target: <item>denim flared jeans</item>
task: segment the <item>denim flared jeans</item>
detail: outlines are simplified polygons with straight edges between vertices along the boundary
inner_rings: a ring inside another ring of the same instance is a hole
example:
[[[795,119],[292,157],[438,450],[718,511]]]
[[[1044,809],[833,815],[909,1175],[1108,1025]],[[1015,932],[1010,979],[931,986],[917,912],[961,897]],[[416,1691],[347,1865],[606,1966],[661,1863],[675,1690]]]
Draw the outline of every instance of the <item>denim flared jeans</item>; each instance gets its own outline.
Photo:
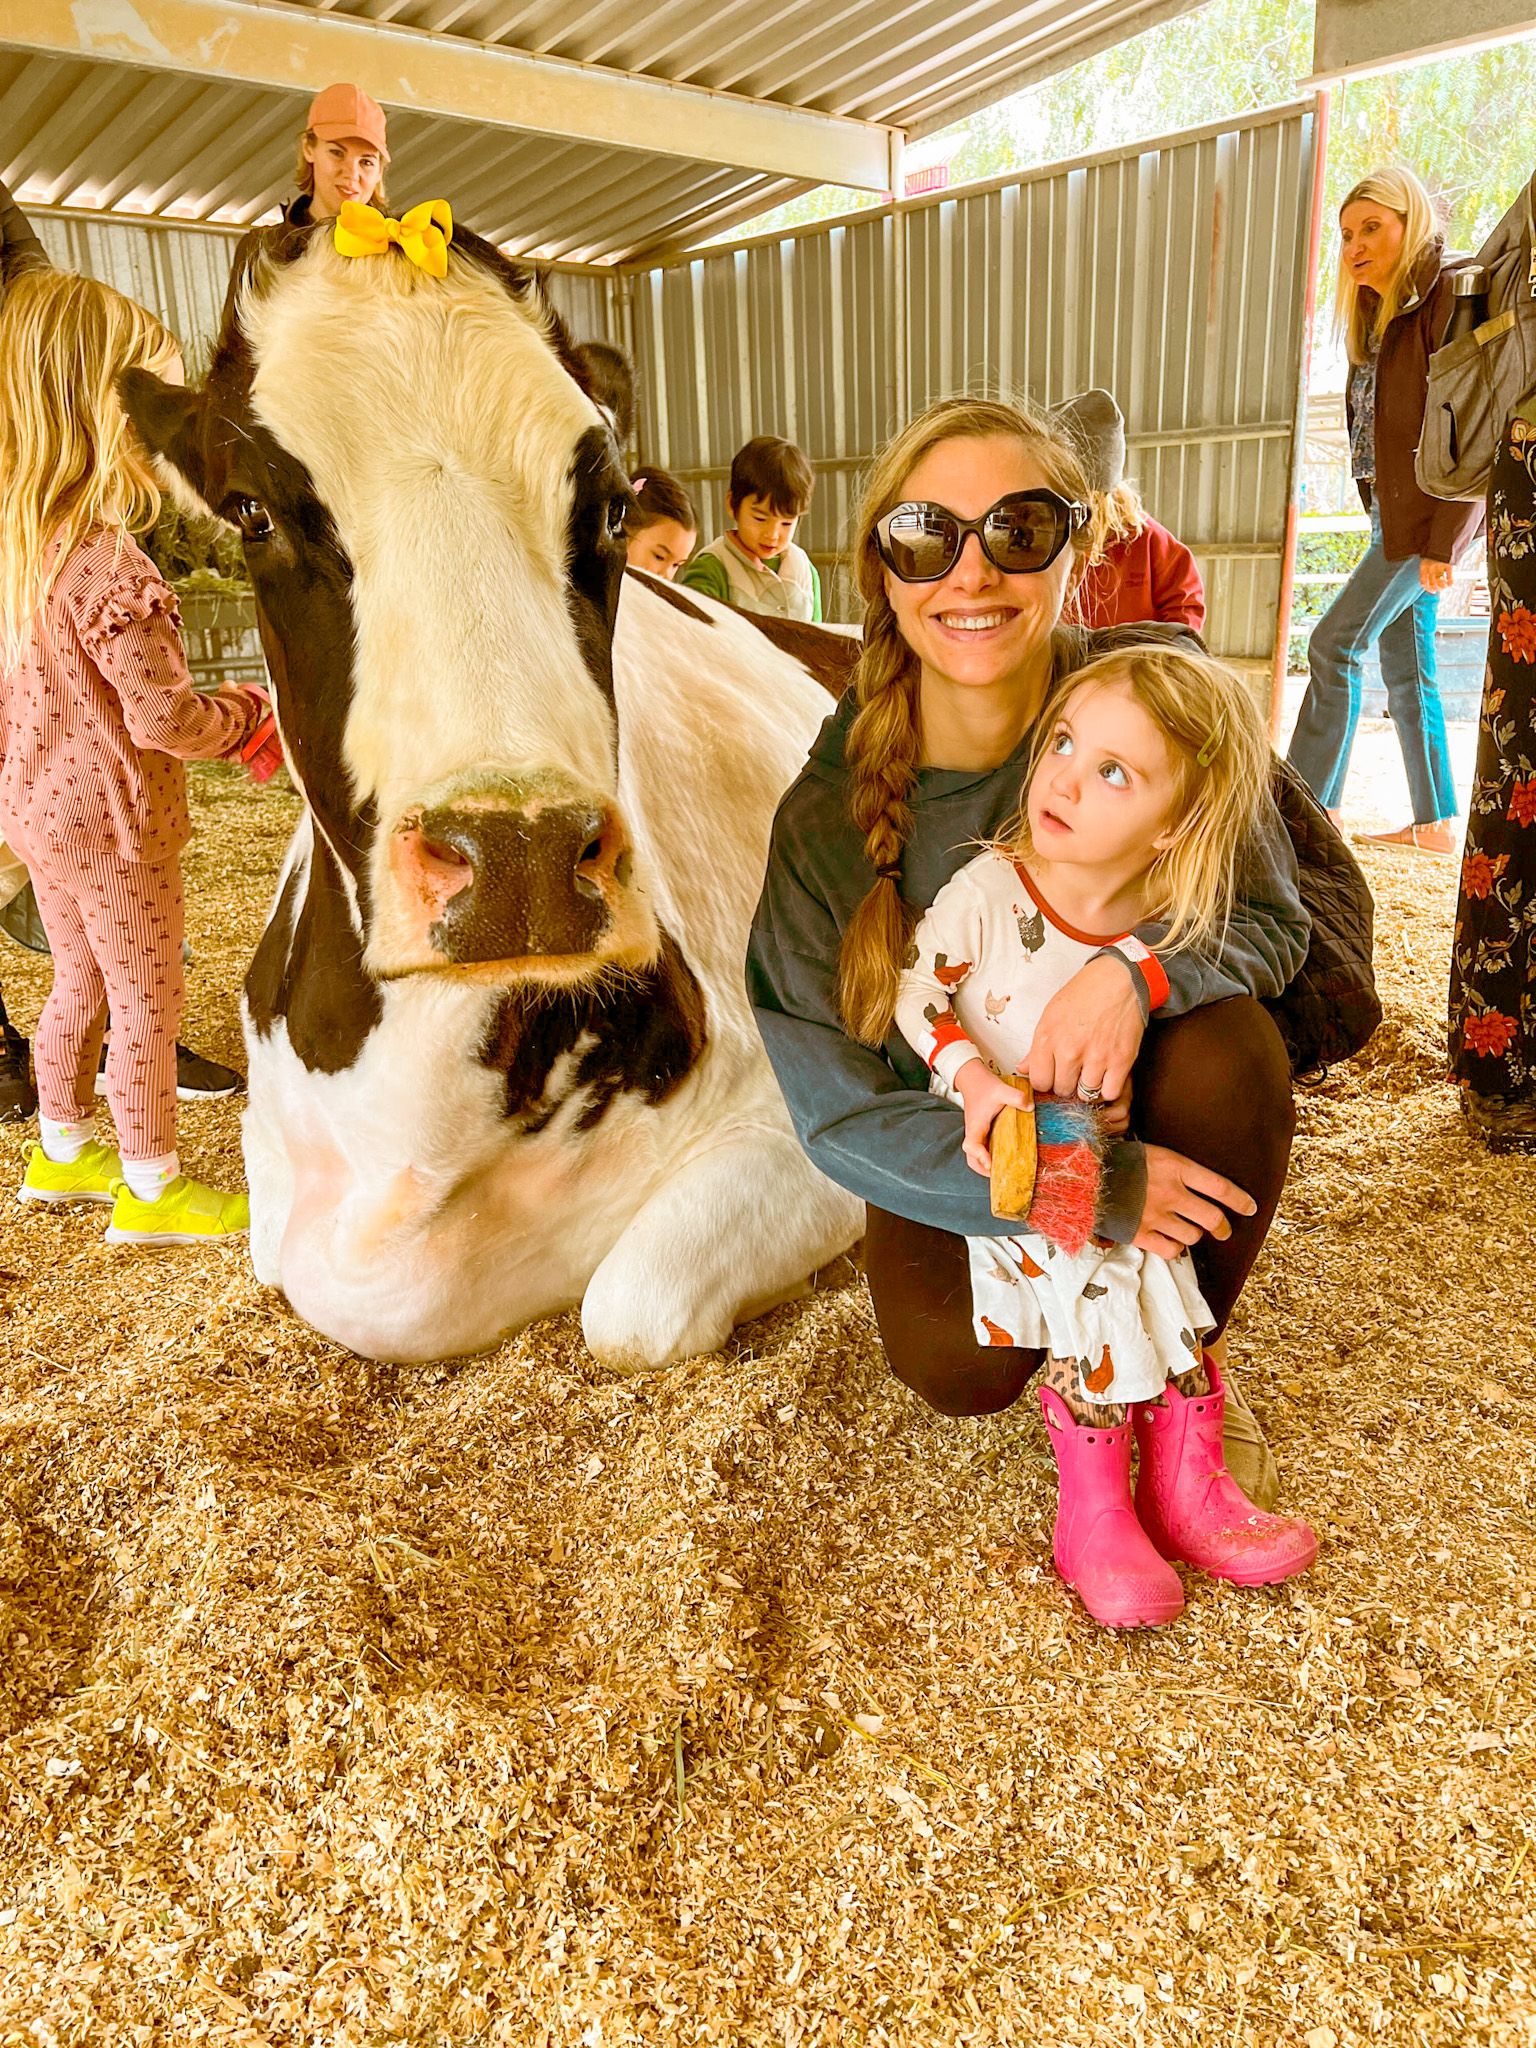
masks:
[[[1385,557],[1378,511],[1372,509],[1371,542],[1365,556],[1312,632],[1309,644],[1310,681],[1289,749],[1289,761],[1327,809],[1340,806],[1360,710],[1365,656],[1378,641],[1382,675],[1405,766],[1415,823],[1428,823],[1456,816],[1456,799],[1436,674],[1435,641],[1439,596],[1420,587],[1418,556],[1394,563]]]

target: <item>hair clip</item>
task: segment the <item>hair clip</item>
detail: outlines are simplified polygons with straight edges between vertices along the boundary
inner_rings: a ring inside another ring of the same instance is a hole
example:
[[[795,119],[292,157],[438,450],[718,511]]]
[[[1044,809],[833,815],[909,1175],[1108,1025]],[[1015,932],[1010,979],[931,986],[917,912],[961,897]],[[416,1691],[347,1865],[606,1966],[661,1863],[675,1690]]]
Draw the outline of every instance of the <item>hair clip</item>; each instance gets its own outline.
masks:
[[[644,488],[649,479],[643,475],[634,479],[631,488],[637,496]]]
[[[1218,727],[1203,745],[1196,756],[1197,764],[1203,768],[1208,768],[1212,763],[1224,737],[1222,729]]]

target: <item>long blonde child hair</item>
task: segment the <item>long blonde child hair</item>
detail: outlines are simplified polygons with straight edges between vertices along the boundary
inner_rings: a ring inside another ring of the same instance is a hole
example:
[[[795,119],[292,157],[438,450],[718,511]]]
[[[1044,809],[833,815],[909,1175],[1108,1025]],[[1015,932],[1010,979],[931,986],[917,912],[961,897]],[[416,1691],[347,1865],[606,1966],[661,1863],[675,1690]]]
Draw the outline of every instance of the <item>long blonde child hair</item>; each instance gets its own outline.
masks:
[[[1084,692],[1123,683],[1164,737],[1174,775],[1175,793],[1169,821],[1159,836],[1168,838],[1145,876],[1145,918],[1169,927],[1159,953],[1220,946],[1229,920],[1240,862],[1269,788],[1271,748],[1252,695],[1234,670],[1208,656],[1171,646],[1145,644],[1104,654],[1059,682],[1039,722],[1023,793],[1048,752],[1068,704]],[[1011,857],[1032,852],[1025,802],[998,843]]]
[[[921,664],[902,638],[885,590],[884,569],[875,540],[876,521],[902,501],[909,474],[932,449],[952,439],[1012,439],[1025,449],[1046,485],[1070,501],[1095,504],[1095,516],[1070,539],[1078,572],[1101,549],[1103,502],[1092,498],[1081,458],[1072,442],[1031,406],[977,398],[952,398],[928,407],[885,447],[867,478],[854,538],[854,566],[865,609],[862,650],[853,686],[859,708],[844,743],[849,809],[877,878],[853,914],[843,937],[839,960],[841,1016],[849,1036],[872,1046],[882,1045],[892,1027],[900,967],[912,926],[894,875],[912,826],[909,798],[916,779],[920,745],[918,691]]]
[[[0,534],[0,664],[15,666],[57,571],[86,533],[98,525],[133,532],[153,526],[162,502],[149,459],[122,406],[114,382],[125,369],[140,367],[165,375],[180,366],[180,345],[153,315],[104,285],[65,271],[24,272],[8,289],[0,316]]]
[[[1407,168],[1392,168],[1369,175],[1352,187],[1340,204],[1339,215],[1356,203],[1375,203],[1397,214],[1404,223],[1404,238],[1399,255],[1383,291],[1368,286],[1363,293],[1340,252],[1335,298],[1335,332],[1345,340],[1349,361],[1358,364],[1368,361],[1373,343],[1379,344],[1388,324],[1401,311],[1425,251],[1438,238],[1433,208],[1428,192],[1417,176]]]
[[[1134,484],[1123,480],[1102,495],[1105,524],[1104,543],[1105,547],[1136,539],[1146,527],[1148,518],[1144,504]]]

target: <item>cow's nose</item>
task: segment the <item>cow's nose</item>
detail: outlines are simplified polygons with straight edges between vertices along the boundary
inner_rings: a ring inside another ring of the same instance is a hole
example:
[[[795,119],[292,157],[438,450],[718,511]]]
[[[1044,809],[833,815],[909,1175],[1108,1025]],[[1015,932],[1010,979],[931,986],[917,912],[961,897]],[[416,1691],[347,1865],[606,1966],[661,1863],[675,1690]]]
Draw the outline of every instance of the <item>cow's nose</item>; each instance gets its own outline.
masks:
[[[430,809],[392,834],[392,865],[403,891],[426,909],[431,950],[451,963],[571,958],[591,954],[605,935],[628,877],[629,854],[622,826],[610,806],[546,801],[525,809],[496,806]]]

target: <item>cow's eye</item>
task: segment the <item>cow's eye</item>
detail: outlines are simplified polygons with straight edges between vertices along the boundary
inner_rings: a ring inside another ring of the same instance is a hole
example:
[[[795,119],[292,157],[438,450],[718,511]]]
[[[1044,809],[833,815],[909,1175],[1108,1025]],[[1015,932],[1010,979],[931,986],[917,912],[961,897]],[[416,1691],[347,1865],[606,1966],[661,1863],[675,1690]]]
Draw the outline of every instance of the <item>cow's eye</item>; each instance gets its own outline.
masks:
[[[248,545],[260,543],[271,539],[275,530],[273,522],[267,508],[257,499],[244,495],[237,495],[225,502],[224,515],[238,527],[243,541]]]
[[[616,496],[610,500],[607,512],[607,530],[610,537],[617,538],[623,533],[630,502],[627,496]]]

